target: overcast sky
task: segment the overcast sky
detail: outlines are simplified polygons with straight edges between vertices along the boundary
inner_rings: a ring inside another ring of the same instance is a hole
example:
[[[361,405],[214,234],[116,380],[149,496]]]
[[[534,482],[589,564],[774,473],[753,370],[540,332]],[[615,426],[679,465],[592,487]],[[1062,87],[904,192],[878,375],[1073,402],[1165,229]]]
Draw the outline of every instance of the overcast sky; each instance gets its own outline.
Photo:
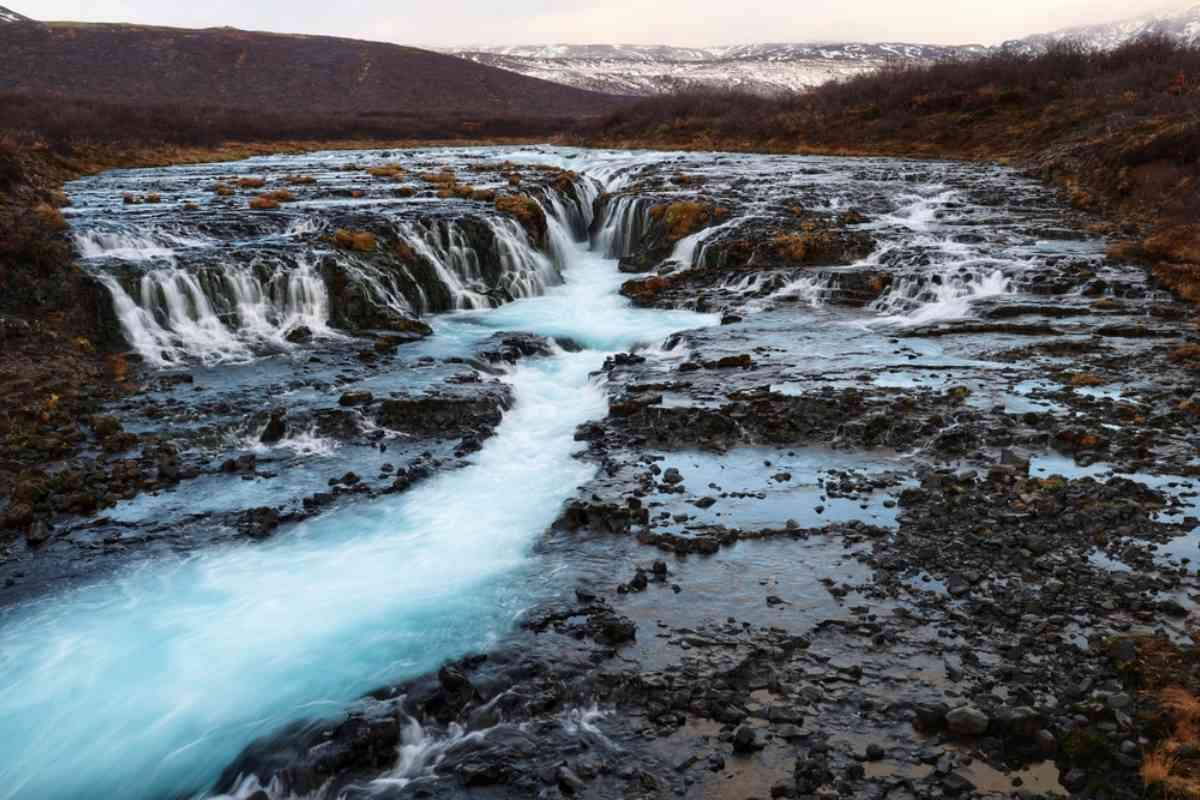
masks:
[[[1114,20],[1187,2],[1163,0],[821,0],[659,0],[634,4],[624,0],[273,0],[202,0],[186,3],[171,0],[0,0],[22,14],[44,20],[115,21],[188,27],[231,26],[245,29],[335,35],[422,46],[453,46],[473,44],[603,43],[707,45],[794,41],[894,41],[989,44],[1066,26]]]

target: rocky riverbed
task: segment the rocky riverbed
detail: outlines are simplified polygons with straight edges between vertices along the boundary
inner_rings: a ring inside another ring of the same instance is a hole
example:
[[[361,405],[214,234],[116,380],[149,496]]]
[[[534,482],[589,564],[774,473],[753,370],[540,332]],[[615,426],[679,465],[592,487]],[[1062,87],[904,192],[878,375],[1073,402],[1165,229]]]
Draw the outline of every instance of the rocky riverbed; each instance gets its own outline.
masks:
[[[102,767],[84,744],[95,730],[64,733],[79,779],[133,796],[492,797],[1132,796],[1143,792],[1136,772],[1152,739],[1136,665],[1151,641],[1190,647],[1197,601],[1196,534],[1200,527],[1196,314],[1131,267],[1104,257],[1105,242],[1046,189],[1007,170],[951,162],[522,149],[322,154],[207,167],[110,173],[69,187],[83,263],[110,292],[127,348],[131,391],[93,417],[86,458],[26,471],[7,504],[0,638],[20,644],[1,677],[55,709],[60,702],[46,649],[107,634],[129,648],[105,649],[96,672],[70,689],[110,680],[136,657],[133,725],[163,728],[170,744],[199,754],[177,771],[144,751],[148,775]],[[155,686],[189,660],[233,648],[242,653],[207,691],[247,700],[235,713],[203,699],[160,713]],[[9,750],[11,797],[48,796],[38,739]],[[113,584],[139,612],[117,629],[118,606],[95,593]],[[26,727],[35,704],[0,708],[0,728]],[[162,612],[173,623],[139,641],[136,618]],[[274,209],[245,206],[286,186]],[[95,724],[126,725],[118,707]]]

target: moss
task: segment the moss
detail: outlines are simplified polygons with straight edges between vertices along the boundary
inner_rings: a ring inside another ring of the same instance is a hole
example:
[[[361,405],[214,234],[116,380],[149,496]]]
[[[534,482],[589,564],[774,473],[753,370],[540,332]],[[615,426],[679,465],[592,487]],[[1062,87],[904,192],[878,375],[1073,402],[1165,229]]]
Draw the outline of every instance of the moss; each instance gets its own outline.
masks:
[[[494,203],[496,210],[513,217],[525,228],[534,242],[540,245],[544,240],[547,224],[544,212],[541,208],[529,195],[523,194],[498,196]]]
[[[377,243],[377,237],[372,233],[364,231],[352,231],[344,229],[338,229],[332,237],[332,242],[337,248],[362,252],[370,252],[376,249]]]
[[[665,225],[668,238],[672,241],[677,241],[700,230],[712,222],[714,216],[712,206],[703,202],[691,200],[687,201],[678,201],[657,206],[651,209],[651,217]]]
[[[252,199],[249,204],[250,209],[264,210],[277,208],[281,203],[294,201],[296,198],[291,192],[285,189],[280,189],[264,193]]]
[[[403,178],[407,171],[399,165],[395,164],[383,165],[370,167],[365,171],[373,177],[391,179],[395,180]]]

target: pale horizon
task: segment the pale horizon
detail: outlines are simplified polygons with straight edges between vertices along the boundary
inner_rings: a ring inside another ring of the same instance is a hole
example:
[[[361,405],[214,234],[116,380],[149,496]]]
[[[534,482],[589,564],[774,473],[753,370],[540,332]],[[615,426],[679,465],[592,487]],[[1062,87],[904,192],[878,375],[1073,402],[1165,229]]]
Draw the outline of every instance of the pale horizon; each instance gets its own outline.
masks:
[[[324,2],[271,0],[250,4],[220,0],[206,5],[168,6],[149,0],[39,0],[37,9],[17,3],[7,7],[32,18],[50,21],[111,22],[190,28],[229,27],[268,32],[338,36],[444,50],[484,46],[528,46],[608,44],[707,47],[763,43],[899,42],[947,45],[987,45],[1064,28],[1115,21],[1194,5],[1190,2],[1164,4],[1161,0],[1112,0],[1042,3],[1035,0],[1015,0],[1000,5],[989,0],[916,0],[901,6],[884,0],[865,0],[851,9],[833,0],[811,0],[798,12],[794,4],[774,0],[732,10],[721,0],[668,0],[647,10],[602,0],[557,4],[542,0],[515,0],[502,9],[476,0],[447,0],[433,10],[423,5],[411,11],[374,0],[333,8]]]

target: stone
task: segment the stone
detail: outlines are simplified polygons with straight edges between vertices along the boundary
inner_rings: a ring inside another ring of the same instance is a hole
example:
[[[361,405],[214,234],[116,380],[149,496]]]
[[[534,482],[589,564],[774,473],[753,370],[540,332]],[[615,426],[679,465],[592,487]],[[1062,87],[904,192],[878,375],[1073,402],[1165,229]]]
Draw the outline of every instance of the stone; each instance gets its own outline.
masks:
[[[273,410],[266,426],[260,436],[260,442],[267,444],[273,444],[283,439],[286,434],[286,409],[276,409]]]
[[[745,725],[741,725],[735,732],[733,738],[733,751],[739,753],[749,753],[762,749],[763,746],[758,737],[754,729]]]
[[[990,723],[989,717],[975,706],[965,705],[954,709],[946,714],[946,722],[949,729],[952,733],[965,736],[978,736],[986,733]]]
[[[364,405],[369,404],[374,398],[372,393],[368,391],[350,391],[342,394],[338,401],[340,406],[349,407]]]

